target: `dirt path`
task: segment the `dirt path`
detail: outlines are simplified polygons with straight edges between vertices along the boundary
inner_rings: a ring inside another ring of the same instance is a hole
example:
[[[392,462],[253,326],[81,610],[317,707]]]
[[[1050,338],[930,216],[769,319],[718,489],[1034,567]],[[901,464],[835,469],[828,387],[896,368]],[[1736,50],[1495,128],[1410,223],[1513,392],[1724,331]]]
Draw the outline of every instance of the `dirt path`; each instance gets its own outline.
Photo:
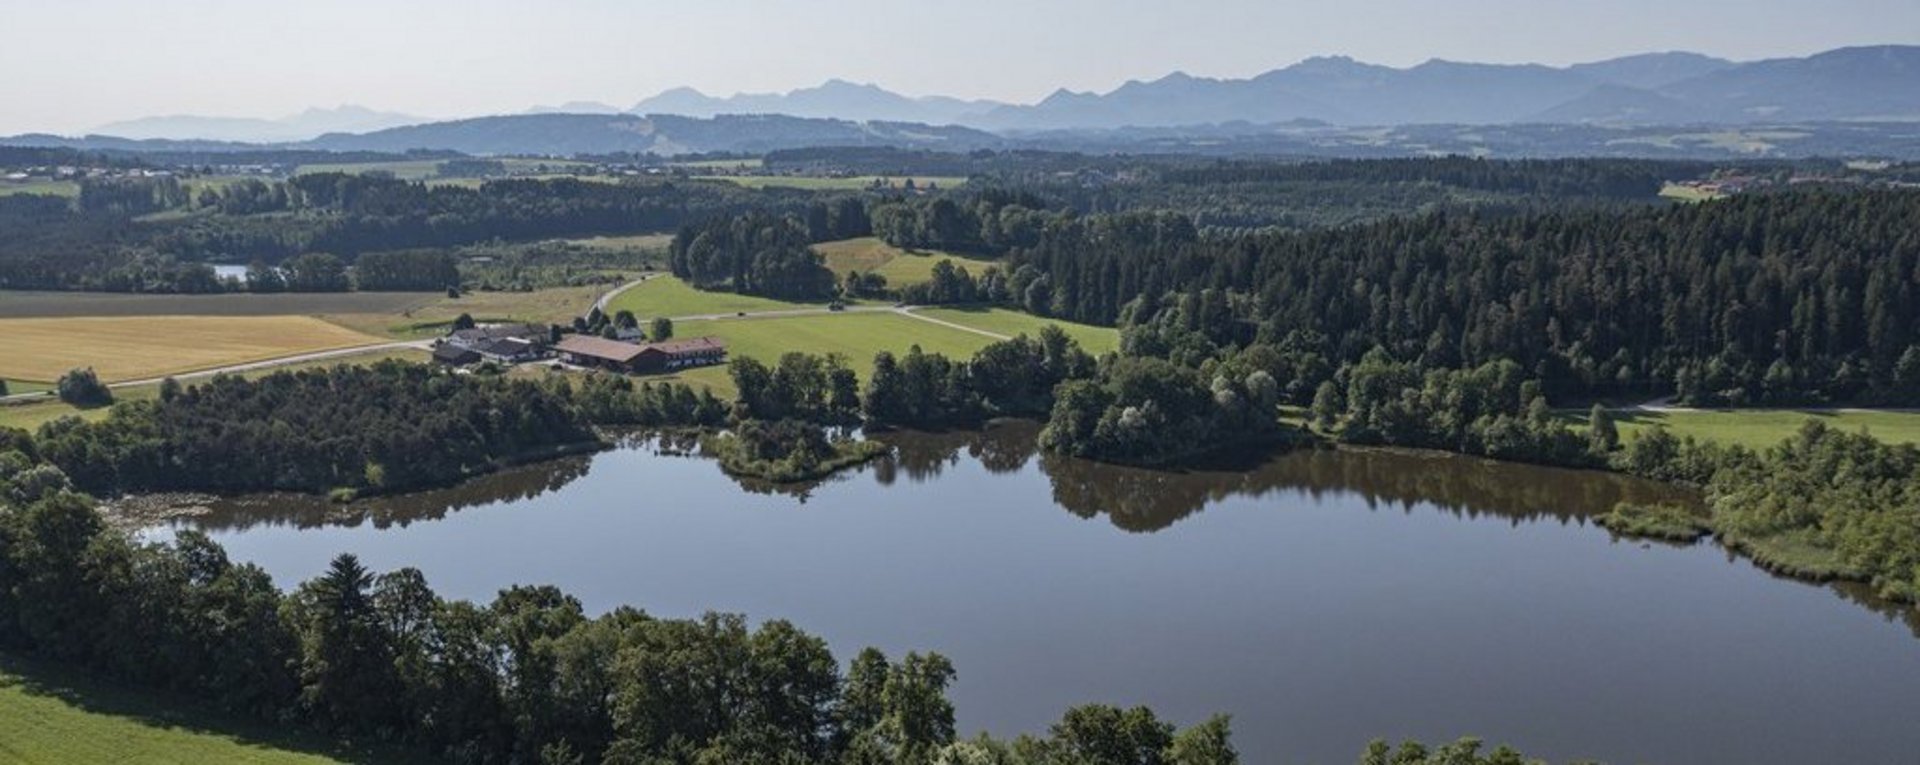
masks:
[[[177,380],[197,379],[223,374],[246,372],[283,366],[357,355],[388,350],[413,349],[432,350],[433,340],[416,340],[380,343],[327,350],[212,368],[164,376],[120,381],[109,383],[109,388],[122,388],[156,384],[170,377]]]
[[[918,314],[914,312],[915,307],[899,307],[892,309],[897,313],[915,319],[992,338],[998,340],[1012,340],[1010,336]]]

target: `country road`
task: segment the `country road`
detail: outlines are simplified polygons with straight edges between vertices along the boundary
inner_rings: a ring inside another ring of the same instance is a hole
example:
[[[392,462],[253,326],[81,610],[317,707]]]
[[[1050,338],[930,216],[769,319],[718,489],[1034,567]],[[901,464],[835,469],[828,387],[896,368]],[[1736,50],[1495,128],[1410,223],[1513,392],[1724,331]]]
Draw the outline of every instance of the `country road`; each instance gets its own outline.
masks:
[[[380,343],[306,353],[253,362],[223,366],[171,375],[120,381],[109,383],[109,388],[120,388],[156,384],[170,377],[176,380],[188,380],[310,362],[365,354],[373,352],[411,348],[431,351],[434,340],[417,340]]]
[[[377,343],[305,353],[263,360],[197,370],[170,375],[108,382],[108,388],[125,388],[157,384],[170,377],[182,381],[205,378],[223,374],[238,373],[337,358],[343,358],[383,351],[409,348],[427,350],[433,347],[433,340],[416,340]],[[0,398],[0,402],[36,400],[52,396],[51,392],[40,392],[15,394]]]

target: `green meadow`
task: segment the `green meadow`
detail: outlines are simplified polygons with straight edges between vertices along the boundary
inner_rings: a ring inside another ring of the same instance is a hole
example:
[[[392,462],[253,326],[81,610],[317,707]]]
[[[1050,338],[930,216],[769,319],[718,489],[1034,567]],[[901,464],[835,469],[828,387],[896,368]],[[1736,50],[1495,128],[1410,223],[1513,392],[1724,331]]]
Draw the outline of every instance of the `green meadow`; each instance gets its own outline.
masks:
[[[1057,326],[1089,353],[1096,356],[1119,349],[1119,333],[1117,329],[1041,317],[1010,309],[994,307],[942,307],[915,309],[915,314],[958,324],[1010,337],[1020,335],[1037,336],[1041,329],[1049,325]]]
[[[1848,432],[1864,430],[1884,441],[1892,443],[1920,443],[1920,412],[1872,410],[1743,409],[1739,410],[1692,410],[1670,411],[1618,410],[1613,414],[1623,437],[1654,427],[1664,427],[1674,434],[1762,449],[1775,445],[1793,434],[1810,418]],[[1584,421],[1586,414],[1577,415]]]
[[[0,654],[0,762],[16,765],[66,765],[76,763],[122,763],[144,765],[196,765],[200,763],[243,763],[251,765],[326,765],[332,763],[396,763],[425,761],[405,752],[347,750],[331,742],[257,722],[236,720],[197,709],[190,700],[107,685],[72,671]]]

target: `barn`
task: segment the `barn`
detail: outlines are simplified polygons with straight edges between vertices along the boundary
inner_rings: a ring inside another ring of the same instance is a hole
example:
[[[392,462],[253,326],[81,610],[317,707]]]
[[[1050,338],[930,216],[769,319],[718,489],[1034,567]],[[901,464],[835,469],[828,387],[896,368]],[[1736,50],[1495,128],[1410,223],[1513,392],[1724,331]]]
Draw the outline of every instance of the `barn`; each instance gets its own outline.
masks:
[[[686,368],[719,364],[725,362],[726,352],[724,342],[716,337],[698,337],[679,340],[661,341],[640,346],[641,351],[632,362],[633,370],[644,372],[660,372],[673,371]]]

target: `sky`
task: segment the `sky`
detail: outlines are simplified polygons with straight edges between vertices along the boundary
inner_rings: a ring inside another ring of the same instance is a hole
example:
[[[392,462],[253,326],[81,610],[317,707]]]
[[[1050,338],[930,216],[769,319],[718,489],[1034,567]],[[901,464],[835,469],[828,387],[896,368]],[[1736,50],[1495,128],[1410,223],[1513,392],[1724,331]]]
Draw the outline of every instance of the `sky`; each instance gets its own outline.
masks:
[[[1561,65],[1649,51],[1690,50],[1741,60],[1804,55],[1849,45],[1920,42],[1920,2],[1911,0],[993,0],[169,0],[0,0],[0,133],[45,132],[76,134],[115,120],[175,114],[277,118],[309,107],[354,104],[430,118],[516,113],[537,105],[587,100],[627,107],[664,89],[685,85],[713,94],[786,90],[836,78],[875,83],[898,92],[1033,102],[1058,88],[1107,91],[1131,79],[1154,79],[1176,70],[1200,76],[1245,77],[1318,55],[1347,55],[1370,62],[1406,67],[1429,59]]]

